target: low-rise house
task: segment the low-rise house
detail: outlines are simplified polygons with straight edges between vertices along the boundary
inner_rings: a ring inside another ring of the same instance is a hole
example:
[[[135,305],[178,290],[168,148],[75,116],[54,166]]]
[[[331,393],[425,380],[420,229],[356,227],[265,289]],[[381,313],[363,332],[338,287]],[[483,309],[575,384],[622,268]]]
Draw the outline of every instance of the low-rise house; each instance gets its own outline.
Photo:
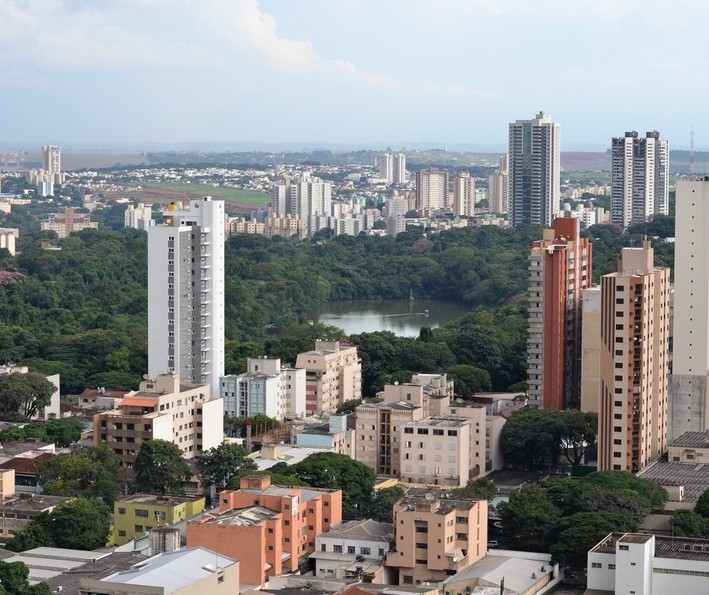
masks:
[[[0,503],[0,540],[4,543],[11,539],[17,532],[26,529],[32,520],[36,518],[39,514],[51,512],[56,506],[72,499],[72,497],[23,494],[19,494],[9,498]]]

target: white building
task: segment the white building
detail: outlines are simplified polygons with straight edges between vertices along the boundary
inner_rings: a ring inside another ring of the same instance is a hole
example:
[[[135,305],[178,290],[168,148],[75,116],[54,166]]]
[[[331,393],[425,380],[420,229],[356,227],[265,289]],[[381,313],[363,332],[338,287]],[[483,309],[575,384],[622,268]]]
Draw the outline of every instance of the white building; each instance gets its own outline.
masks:
[[[306,369],[282,368],[280,358],[247,358],[247,372],[239,375],[228,375],[220,378],[220,395],[224,400],[224,410],[227,415],[234,417],[250,417],[261,414],[276,419],[281,420],[305,415]]]
[[[498,170],[488,177],[488,200],[489,210],[493,213],[503,214],[507,213],[509,209],[508,192],[509,179],[508,154],[500,156]]]
[[[647,595],[666,595],[670,593],[700,594],[708,592],[709,576],[709,540],[684,538],[661,537],[648,534],[611,533],[588,552],[588,565],[587,584],[588,590],[598,594],[605,593]]]
[[[205,197],[189,201],[189,208],[179,208],[173,202],[164,213],[164,223],[148,229],[148,373],[151,379],[163,373],[178,373],[184,382],[192,384],[209,384],[214,395],[219,394],[219,378],[224,375],[224,249],[225,219],[224,202]]]
[[[8,250],[10,254],[14,256],[16,253],[16,241],[19,237],[19,229],[15,228],[0,228],[0,249],[4,248]]]
[[[512,225],[535,224],[550,226],[559,213],[560,205],[560,124],[552,122],[548,114],[539,112],[535,118],[530,120],[519,120],[509,125],[509,198],[510,220]]]
[[[393,171],[394,167],[393,162],[394,162],[393,155],[387,153],[379,156],[378,160],[379,168],[379,175],[381,179],[386,181],[387,184],[392,184],[394,175]]]
[[[147,231],[148,228],[154,226],[155,222],[152,218],[152,206],[140,203],[137,205],[129,205],[124,214],[124,226],[128,228],[132,228]]]
[[[38,410],[32,419],[41,420],[57,419],[61,416],[60,407],[60,374],[44,376],[50,383],[54,385],[55,389],[51,395],[50,402],[47,406]],[[7,364],[0,366],[0,375],[16,373],[25,374],[29,372],[28,366]]]
[[[634,223],[644,223],[654,214],[668,214],[669,204],[669,145],[667,140],[661,140],[657,131],[647,132],[645,138],[639,137],[637,131],[625,132],[625,137],[612,138],[611,222],[625,228]]]
[[[392,184],[405,184],[407,179],[406,174],[406,155],[402,153],[398,153],[393,155],[393,175]]]
[[[61,148],[58,146],[50,145],[42,146],[42,167],[48,176],[50,181],[54,183],[61,184],[63,180],[61,165]]]
[[[454,186],[453,209],[453,213],[457,216],[463,216],[468,217],[473,215],[475,210],[476,198],[475,180],[467,173],[462,173],[456,177]]]
[[[448,202],[448,173],[434,168],[416,172],[416,208],[426,214],[447,208]]]
[[[709,176],[701,180],[690,181],[679,180],[676,187],[676,226],[674,284],[673,348],[673,372],[671,383],[669,421],[669,438],[673,439],[688,431],[699,432],[709,429],[709,205]]]
[[[316,565],[315,576],[342,579],[351,577],[363,572],[376,573],[369,567],[373,564],[379,568],[383,566],[384,559],[394,543],[394,529],[392,523],[383,523],[369,519],[362,521],[351,521],[343,523],[336,528],[315,537],[315,551],[308,557],[315,559]]]

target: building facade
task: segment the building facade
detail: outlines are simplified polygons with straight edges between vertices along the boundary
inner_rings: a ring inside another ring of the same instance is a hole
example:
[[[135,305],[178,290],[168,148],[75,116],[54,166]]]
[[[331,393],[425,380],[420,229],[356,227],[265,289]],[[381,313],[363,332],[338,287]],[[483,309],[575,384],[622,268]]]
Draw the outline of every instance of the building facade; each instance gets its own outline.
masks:
[[[654,267],[654,251],[646,240],[642,248],[624,248],[621,253],[617,272],[602,276],[601,284],[601,328],[598,463],[599,470],[617,470],[638,472],[661,455],[667,448],[668,376],[669,369],[670,305],[669,267]]]
[[[338,407],[347,401],[361,398],[361,365],[356,346],[349,345],[338,341],[316,341],[315,350],[299,354],[297,358],[295,367],[306,370],[306,411],[307,415],[318,414],[330,414],[335,412]]]
[[[528,391],[530,398],[541,402],[543,407],[560,410],[578,405],[580,397],[581,329],[581,292],[592,284],[592,246],[588,239],[581,238],[578,219],[568,217],[555,219],[554,229],[544,230],[544,239],[533,243],[529,259],[529,289],[527,357]]]
[[[240,489],[221,492],[219,496],[219,515],[205,514],[200,521],[187,522],[187,547],[205,547],[241,562],[241,579],[244,583],[265,586],[269,577],[291,571],[297,571],[315,549],[315,541],[317,536],[340,524],[342,520],[342,491],[336,490],[279,486],[272,486],[270,476],[245,476],[240,483]]]
[[[469,217],[474,215],[475,209],[476,199],[475,180],[467,173],[462,173],[456,177],[454,185],[453,208],[453,213],[457,216],[462,216]]]
[[[67,238],[72,232],[87,229],[98,229],[98,223],[91,221],[90,215],[79,213],[72,207],[65,207],[64,212],[54,213],[48,215],[46,219],[40,222],[40,226],[43,231],[54,231],[59,238]]]
[[[694,181],[678,180],[676,188],[674,291],[672,388],[669,438],[675,439],[685,432],[699,432],[709,429],[709,177]]]
[[[247,358],[247,372],[243,374],[223,376],[220,380],[220,395],[224,401],[224,413],[233,417],[252,417],[256,415],[262,415],[281,420],[305,415],[306,370],[296,368],[282,368],[280,359],[261,357],[259,358]]]
[[[441,210],[446,209],[448,205],[448,173],[434,168],[416,171],[416,209],[426,214]]]
[[[224,249],[225,219],[224,202],[205,197],[191,200],[187,208],[180,208],[174,203],[167,206],[163,223],[148,229],[148,374],[151,379],[166,373],[178,373],[184,382],[194,384],[209,384],[213,395],[219,395],[219,378],[224,375],[224,310],[225,280]]]
[[[509,125],[509,197],[510,221],[513,226],[532,224],[551,226],[554,219],[559,215],[560,203],[560,125],[552,121],[548,114],[541,112],[532,120],[519,120]]]
[[[63,178],[61,166],[61,149],[59,146],[51,145],[42,146],[42,167],[53,184],[54,183],[59,184],[63,183]]]
[[[394,505],[395,550],[386,555],[386,566],[399,570],[398,584],[416,586],[425,581],[440,581],[473,564],[483,558],[487,552],[488,504],[486,500],[478,501],[451,498],[450,493],[443,490],[412,489]]]
[[[147,231],[149,227],[155,226],[155,222],[152,218],[152,206],[139,203],[136,205],[129,205],[124,214],[124,227],[137,229]]]
[[[509,181],[508,154],[500,156],[498,170],[488,177],[488,201],[489,209],[492,213],[503,214],[508,213],[509,209],[508,191]]]
[[[108,445],[121,460],[124,467],[131,468],[142,443],[154,438],[172,442],[180,448],[184,458],[191,459],[200,455],[207,450],[218,446],[223,441],[223,400],[211,397],[210,386],[182,384],[178,375],[164,374],[155,379],[141,382],[139,390],[127,394],[117,409],[94,415],[94,445]]]
[[[636,131],[626,132],[624,137],[612,138],[611,222],[626,229],[631,224],[644,223],[654,214],[669,214],[669,145],[667,140],[661,140],[657,131],[647,132],[645,138],[640,137]]]

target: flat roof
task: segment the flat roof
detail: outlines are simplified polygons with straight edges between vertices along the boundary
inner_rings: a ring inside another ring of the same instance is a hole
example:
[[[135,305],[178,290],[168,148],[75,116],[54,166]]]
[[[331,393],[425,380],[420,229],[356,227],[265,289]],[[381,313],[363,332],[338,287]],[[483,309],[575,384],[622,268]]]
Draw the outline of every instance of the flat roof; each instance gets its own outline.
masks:
[[[654,535],[655,549],[654,558],[679,559],[709,562],[709,539],[702,539],[679,537],[658,536]],[[616,554],[616,543],[645,543],[654,537],[649,534],[626,534],[614,532],[607,536],[593,548],[590,552],[605,554]]]
[[[379,522],[371,519],[360,521],[350,521],[343,523],[327,532],[318,536],[321,538],[336,538],[387,542],[394,541],[394,529],[392,523]]]
[[[551,556],[549,556],[549,561],[545,562],[523,558],[488,555],[478,562],[445,579],[443,584],[448,585],[463,581],[469,581],[476,578],[486,581],[494,585],[500,585],[504,581],[505,589],[510,589],[515,593],[525,593],[529,591],[554,570],[550,562]],[[494,592],[499,594],[500,588],[496,586]],[[542,566],[546,566],[546,572],[541,571]],[[531,577],[536,573],[536,578]]]
[[[442,416],[437,416],[409,422],[405,425],[412,426],[443,427],[460,427],[471,424],[472,422],[471,418],[464,417]]]
[[[173,495],[165,496],[146,493],[138,493],[127,496],[115,501],[118,503],[137,503],[166,506],[172,505],[176,505],[188,502],[195,502],[205,497],[203,496],[195,496]]]
[[[236,526],[255,526],[265,521],[276,517],[280,513],[261,506],[254,506],[246,508],[237,509],[215,516],[205,522],[212,524]]]

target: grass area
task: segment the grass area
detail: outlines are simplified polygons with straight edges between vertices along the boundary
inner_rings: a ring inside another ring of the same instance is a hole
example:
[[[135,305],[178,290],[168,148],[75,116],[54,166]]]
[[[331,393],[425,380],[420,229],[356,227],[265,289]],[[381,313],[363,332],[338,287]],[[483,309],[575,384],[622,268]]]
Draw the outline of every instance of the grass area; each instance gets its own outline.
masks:
[[[162,183],[150,183],[142,185],[144,190],[157,190],[177,192],[191,196],[203,196],[208,195],[241,205],[260,207],[264,206],[268,201],[270,197],[267,193],[262,192],[224,187],[216,187],[204,184],[176,183],[160,182]]]

